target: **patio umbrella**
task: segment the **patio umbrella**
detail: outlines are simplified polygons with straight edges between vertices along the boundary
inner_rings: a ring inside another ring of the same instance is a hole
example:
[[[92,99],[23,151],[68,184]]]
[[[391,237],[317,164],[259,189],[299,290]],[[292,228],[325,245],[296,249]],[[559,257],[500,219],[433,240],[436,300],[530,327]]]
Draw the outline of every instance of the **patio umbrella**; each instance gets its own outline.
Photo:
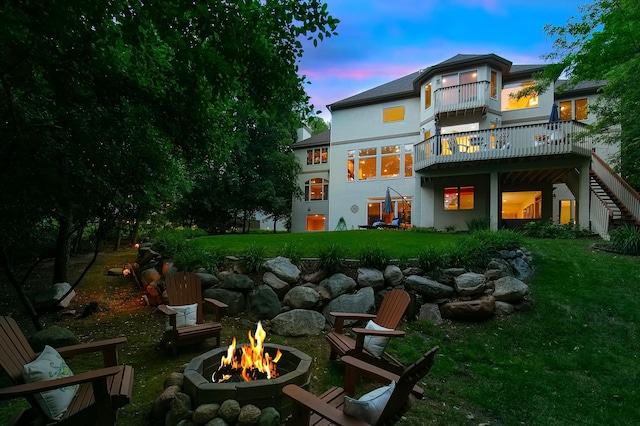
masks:
[[[549,123],[552,123],[560,121],[558,105],[555,103],[553,103],[551,113],[549,119]]]
[[[386,194],[383,208],[383,212],[386,214],[390,214],[394,212],[393,206],[390,193],[389,186],[386,191]]]

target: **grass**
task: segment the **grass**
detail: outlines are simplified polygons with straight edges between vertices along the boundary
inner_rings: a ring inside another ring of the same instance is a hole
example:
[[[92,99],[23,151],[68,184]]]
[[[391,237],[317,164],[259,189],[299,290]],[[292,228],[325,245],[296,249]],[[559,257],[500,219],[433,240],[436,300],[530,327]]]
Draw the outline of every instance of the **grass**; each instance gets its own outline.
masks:
[[[419,321],[401,324],[408,336],[392,342],[388,351],[403,361],[410,362],[434,345],[441,346],[435,366],[423,382],[427,397],[413,406],[400,425],[601,425],[640,424],[638,384],[640,304],[640,264],[638,258],[591,250],[592,240],[559,240],[525,239],[525,246],[533,252],[536,273],[530,282],[533,310],[476,324],[455,322],[440,325]],[[133,402],[120,413],[118,425],[151,424],[148,415],[152,401],[160,394],[165,376],[211,346],[207,345],[186,348],[174,359],[157,348],[163,324],[155,309],[139,305],[140,293],[131,279],[105,276],[106,261],[116,265],[131,261],[136,254],[130,250],[101,255],[102,268],[94,267],[80,288],[74,304],[80,308],[91,300],[99,300],[104,312],[83,319],[61,318],[58,324],[72,329],[85,341],[124,335],[130,340],[121,350],[121,362],[132,364],[136,370]],[[194,240],[203,245],[225,245],[231,254],[240,254],[253,244],[264,246],[265,256],[274,256],[284,244],[294,244],[303,256],[314,256],[320,248],[333,243],[339,244],[354,258],[366,246],[383,246],[392,257],[412,257],[426,246],[446,247],[463,236],[389,231],[349,231],[327,233],[205,237]],[[309,338],[288,338],[271,334],[267,340],[299,348],[313,357],[311,392],[317,393],[342,381],[340,364],[328,361],[328,346],[321,335]],[[256,325],[243,318],[224,318],[223,345],[229,344],[232,336],[243,336]],[[72,370],[90,368],[98,359],[71,361]],[[16,405],[2,405],[0,409],[0,423],[7,418]]]

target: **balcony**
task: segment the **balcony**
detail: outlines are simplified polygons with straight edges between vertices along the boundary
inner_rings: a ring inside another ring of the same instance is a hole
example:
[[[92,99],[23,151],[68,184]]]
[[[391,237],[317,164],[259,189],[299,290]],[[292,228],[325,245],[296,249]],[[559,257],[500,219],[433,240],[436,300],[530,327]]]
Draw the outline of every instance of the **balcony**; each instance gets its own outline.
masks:
[[[498,160],[505,160],[522,161],[528,158],[540,160],[545,158],[552,159],[560,157],[578,156],[590,158],[593,144],[592,136],[585,135],[586,126],[576,121],[563,121],[551,124],[547,123],[522,126],[505,127],[501,128],[434,136],[415,145],[414,156],[414,167],[416,171],[446,167],[465,165],[472,165],[479,162],[494,162]]]
[[[459,115],[480,114],[484,114],[488,106],[490,82],[486,81],[471,83],[442,88],[435,91],[434,96],[435,115],[440,118]]]

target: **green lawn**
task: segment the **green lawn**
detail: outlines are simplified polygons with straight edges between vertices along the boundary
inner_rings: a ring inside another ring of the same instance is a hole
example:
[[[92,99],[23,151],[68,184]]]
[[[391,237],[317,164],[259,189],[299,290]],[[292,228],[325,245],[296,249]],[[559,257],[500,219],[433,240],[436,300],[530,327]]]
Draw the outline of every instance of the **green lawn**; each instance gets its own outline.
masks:
[[[536,270],[530,284],[533,309],[504,318],[496,318],[479,324],[449,323],[438,325],[418,321],[401,325],[409,334],[391,345],[390,351],[407,363],[434,345],[441,347],[435,366],[425,380],[426,398],[413,406],[401,425],[623,425],[640,424],[638,385],[640,304],[640,260],[636,258],[591,250],[592,240],[549,240],[525,239],[525,246],[533,252]],[[118,425],[147,424],[152,400],[161,392],[164,377],[210,346],[187,348],[174,359],[157,348],[164,324],[154,308],[139,305],[140,293],[131,279],[105,276],[106,268],[133,260],[136,252],[128,250],[92,269],[79,289],[74,308],[80,309],[91,300],[99,300],[105,311],[84,319],[61,317],[58,324],[72,329],[85,341],[124,335],[130,340],[121,351],[121,361],[133,365],[136,371],[133,402],[120,413]],[[303,256],[315,257],[322,247],[334,243],[341,244],[350,256],[356,257],[363,247],[379,245],[388,249],[392,257],[409,257],[427,246],[446,247],[466,236],[394,231],[349,231],[311,234],[231,235],[199,238],[198,245],[224,247],[228,253],[238,255],[254,244],[264,246],[266,256],[275,256],[283,246],[295,243]],[[328,360],[328,346],[322,336],[307,338],[287,338],[271,335],[268,340],[300,348],[314,357],[311,390],[316,393],[341,382],[341,365]],[[227,318],[223,322],[223,345],[229,344],[232,336],[242,337],[255,326],[244,318]],[[0,424],[16,406],[0,404]],[[71,365],[75,372],[100,360],[90,360],[85,364],[74,358]]]

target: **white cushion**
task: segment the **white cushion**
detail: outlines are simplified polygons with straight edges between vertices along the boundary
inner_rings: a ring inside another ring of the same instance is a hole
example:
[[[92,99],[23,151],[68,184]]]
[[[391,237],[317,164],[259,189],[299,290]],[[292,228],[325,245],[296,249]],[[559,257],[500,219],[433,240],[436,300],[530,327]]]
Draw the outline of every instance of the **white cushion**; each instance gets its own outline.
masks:
[[[27,364],[23,368],[23,377],[26,383],[38,382],[73,376],[73,373],[64,360],[55,349],[47,345],[37,359]],[[45,391],[34,396],[36,400],[46,415],[50,418],[56,420],[60,419],[68,407],[75,395],[78,389],[79,385],[74,385],[62,388]]]
[[[389,340],[389,337],[375,336],[365,336],[364,341],[364,348],[374,356],[379,357],[383,354],[385,347]],[[378,325],[372,319],[366,325],[365,329],[390,331],[393,330]]]
[[[344,404],[343,411],[344,413],[360,419],[370,424],[375,424],[387,404],[392,393],[395,387],[395,382],[392,381],[388,386],[382,387],[374,390],[357,399],[346,396],[344,398]]]
[[[167,305],[167,307],[177,312],[176,319],[176,327],[178,328],[188,326],[195,325],[197,320],[197,308],[199,304],[195,303],[190,305],[172,306]],[[167,317],[167,330],[172,328],[169,323],[169,319]]]

